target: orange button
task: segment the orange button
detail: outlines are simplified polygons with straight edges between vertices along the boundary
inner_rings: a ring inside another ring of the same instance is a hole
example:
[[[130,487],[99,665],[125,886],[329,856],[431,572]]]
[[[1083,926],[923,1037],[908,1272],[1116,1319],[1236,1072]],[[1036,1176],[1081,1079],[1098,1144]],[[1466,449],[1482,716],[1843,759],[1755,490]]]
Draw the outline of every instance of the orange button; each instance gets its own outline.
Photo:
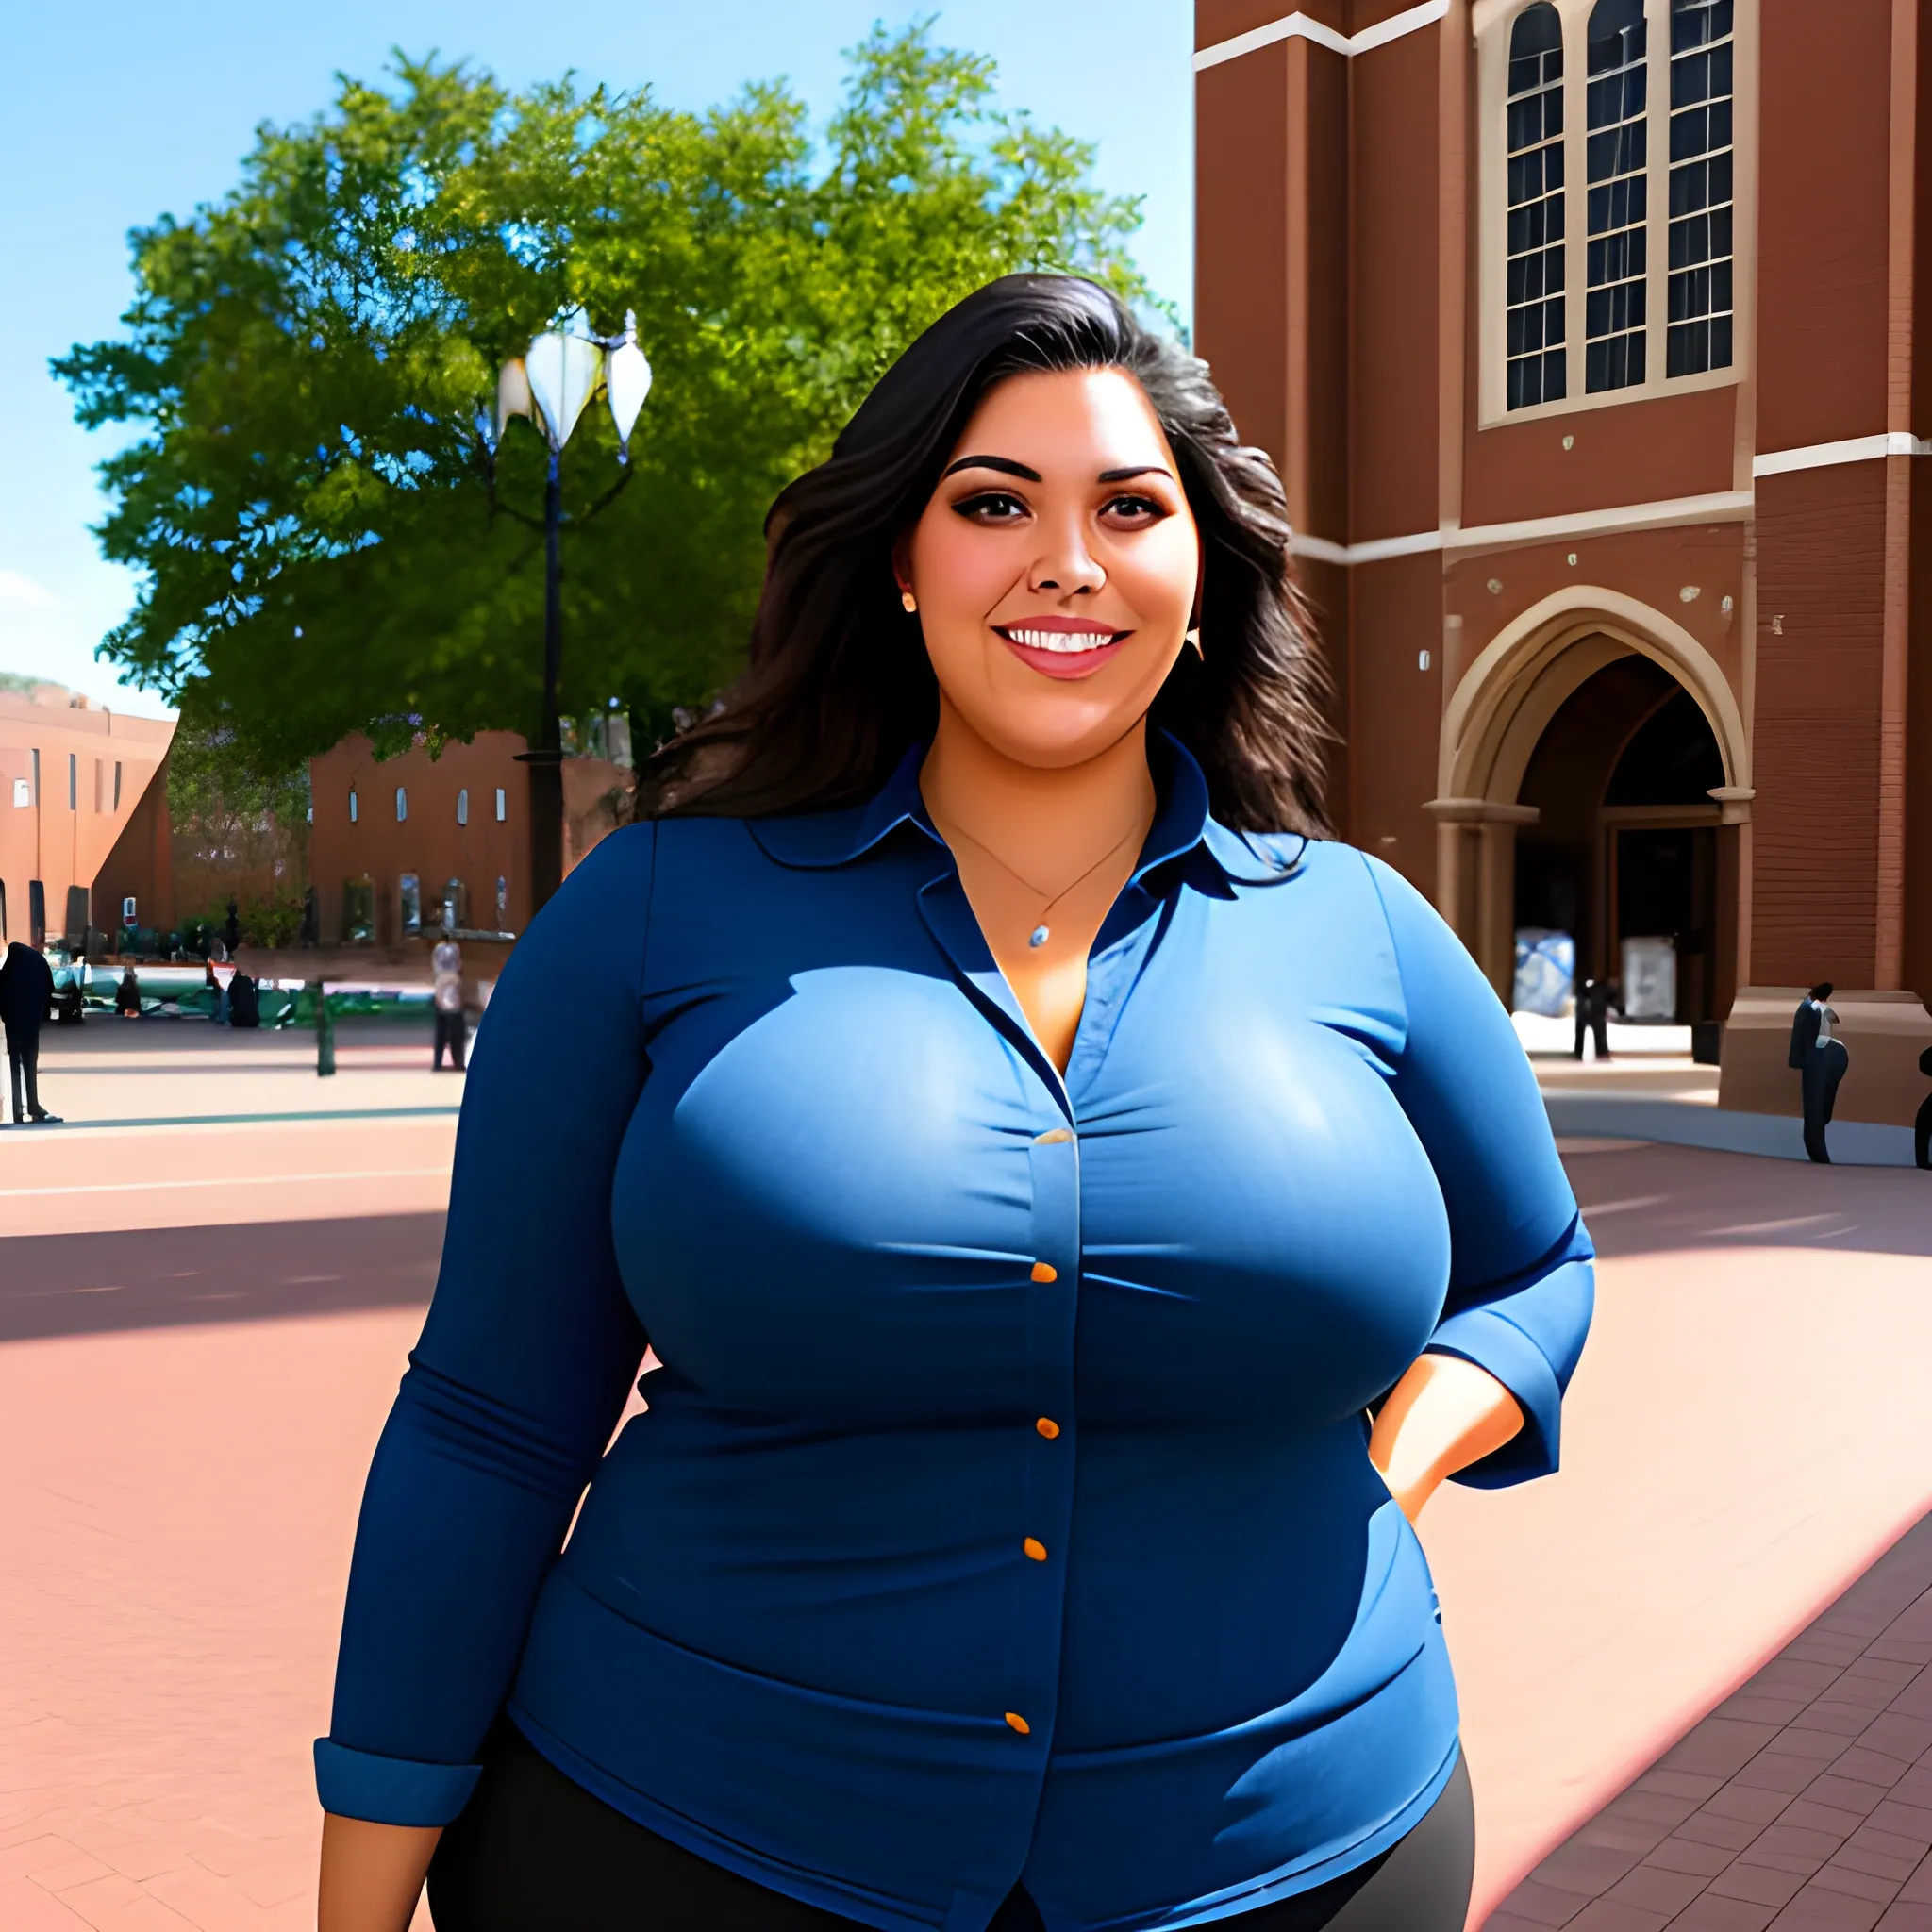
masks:
[[[1060,1426],[1050,1418],[1041,1417],[1037,1419],[1035,1425],[1037,1431],[1043,1439],[1052,1440],[1058,1438],[1060,1433]]]
[[[1030,1734],[1030,1724],[1018,1713],[1008,1711],[1004,1714],[1006,1723],[1017,1733],[1024,1736]]]
[[[1044,1262],[1036,1262],[1031,1269],[1031,1279],[1037,1283],[1051,1283],[1058,1279],[1057,1270],[1051,1265]]]
[[[1023,1541],[1023,1550],[1027,1557],[1036,1561],[1045,1561],[1048,1554],[1044,1545],[1036,1539],[1029,1537]]]

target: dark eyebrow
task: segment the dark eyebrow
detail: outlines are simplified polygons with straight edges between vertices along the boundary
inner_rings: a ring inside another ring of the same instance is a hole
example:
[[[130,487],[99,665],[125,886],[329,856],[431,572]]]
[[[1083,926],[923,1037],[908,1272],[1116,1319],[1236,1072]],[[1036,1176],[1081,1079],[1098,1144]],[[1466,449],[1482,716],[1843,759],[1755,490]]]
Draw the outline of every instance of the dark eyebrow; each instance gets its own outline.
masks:
[[[942,474],[941,480],[959,471],[974,468],[987,469],[1035,483],[1041,481],[1040,474],[1030,468],[1011,459],[991,455],[975,455],[960,458],[950,465]]]
[[[1150,464],[1111,470],[1101,473],[1097,480],[1102,483],[1113,483],[1126,481],[1144,475],[1155,474],[1172,478],[1171,474],[1161,465]]]

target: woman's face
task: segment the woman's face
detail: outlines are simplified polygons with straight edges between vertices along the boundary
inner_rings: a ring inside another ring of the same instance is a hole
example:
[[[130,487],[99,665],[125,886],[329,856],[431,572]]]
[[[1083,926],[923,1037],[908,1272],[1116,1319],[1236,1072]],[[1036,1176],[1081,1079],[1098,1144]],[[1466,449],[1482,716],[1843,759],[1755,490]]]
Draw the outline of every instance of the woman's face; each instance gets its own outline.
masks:
[[[914,592],[926,648],[945,702],[991,747],[1020,763],[1053,769],[1078,764],[1115,743],[1143,718],[1180,651],[1195,603],[1201,543],[1168,441],[1141,385],[1122,371],[1108,369],[1017,375],[991,388],[966,426],[930,502],[895,556],[902,587]]]

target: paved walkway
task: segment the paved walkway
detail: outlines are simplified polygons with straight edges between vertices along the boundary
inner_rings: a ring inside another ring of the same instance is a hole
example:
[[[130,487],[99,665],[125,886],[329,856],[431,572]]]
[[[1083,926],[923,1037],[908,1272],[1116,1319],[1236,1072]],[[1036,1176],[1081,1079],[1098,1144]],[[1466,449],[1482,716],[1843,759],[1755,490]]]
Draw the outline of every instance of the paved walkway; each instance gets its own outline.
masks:
[[[293,1932],[311,1924],[316,1824],[308,1742],[325,1724],[336,1625],[361,1477],[419,1320],[431,1268],[452,1124],[392,1113],[371,1118],[0,1136],[0,1188],[51,1187],[30,1238],[1,1241],[0,1434],[0,1929],[17,1932]],[[1603,1251],[1598,1324],[1572,1394],[1560,1476],[1504,1492],[1446,1489],[1422,1520],[1461,1688],[1481,1838],[1475,1920],[1512,1898],[1524,1875],[1640,1778],[1932,1506],[1932,1413],[1898,1368],[1932,1357],[1932,1177],[1594,1141],[1572,1146],[1569,1165]],[[1573,1889],[1576,1924],[1649,1932],[1642,1908]],[[433,1077],[373,1065],[322,1084],[351,1116],[380,1077]],[[157,1113],[192,1114],[192,1066],[147,1079]],[[179,1186],[244,1170],[312,1176],[282,1188]],[[116,1205],[199,1213],[108,1233]],[[25,1192],[0,1199],[0,1231],[19,1233]],[[1661,1835],[1604,1883],[1621,1882],[1664,1842]],[[1749,1773],[1724,1764],[1687,1774],[1729,1783]],[[1785,1712],[1741,1721],[1806,1727]]]
[[[1541,1863],[1488,1921],[1489,1932],[1932,1932],[1932,1519],[1909,1532],[1829,1609],[1607,1807]]]

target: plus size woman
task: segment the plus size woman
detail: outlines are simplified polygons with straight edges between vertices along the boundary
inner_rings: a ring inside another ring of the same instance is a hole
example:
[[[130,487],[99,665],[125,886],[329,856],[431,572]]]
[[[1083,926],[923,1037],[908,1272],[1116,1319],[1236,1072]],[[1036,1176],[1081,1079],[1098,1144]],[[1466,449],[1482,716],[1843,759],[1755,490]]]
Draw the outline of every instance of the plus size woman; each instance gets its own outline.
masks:
[[[1081,279],[1028,275],[992,283],[936,323],[880,381],[824,462],[777,499],[748,672],[723,709],[663,752],[644,778],[654,816],[600,844],[518,945],[474,1048],[438,1291],[370,1474],[351,1575],[330,1736],[319,1743],[324,1932],[403,1932],[426,1873],[439,1932],[529,1927],[1109,1932],[1236,1921],[1247,1931],[1458,1932],[1468,1902],[1474,1831],[1449,1659],[1413,1517],[1443,1477],[1499,1487],[1556,1467],[1561,1399],[1591,1318],[1591,1251],[1509,1022],[1465,952],[1412,886],[1323,831],[1317,680],[1290,583],[1284,501],[1267,458],[1241,445],[1204,369]],[[606,941],[583,1001],[553,999],[587,925]],[[649,1342],[646,1408],[609,1440]]]

